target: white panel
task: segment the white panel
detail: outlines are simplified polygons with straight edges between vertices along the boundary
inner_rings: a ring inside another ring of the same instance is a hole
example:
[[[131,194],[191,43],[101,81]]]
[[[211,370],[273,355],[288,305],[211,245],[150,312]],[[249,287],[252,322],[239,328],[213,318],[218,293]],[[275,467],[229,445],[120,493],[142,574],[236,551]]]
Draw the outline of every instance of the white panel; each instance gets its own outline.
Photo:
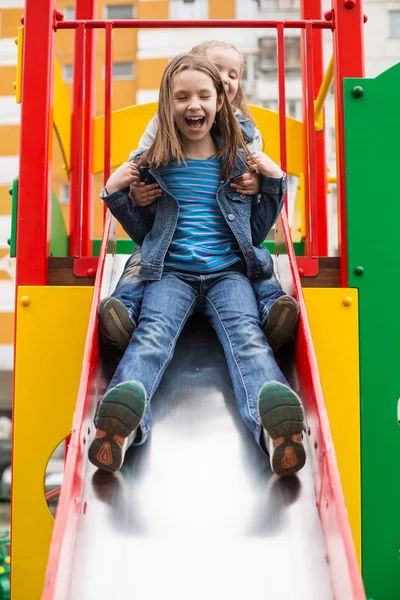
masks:
[[[0,370],[7,371],[13,370],[14,349],[13,345],[0,345]]]
[[[21,105],[16,103],[15,96],[0,96],[0,125],[18,125],[20,122]]]
[[[138,90],[136,95],[137,97],[136,102],[137,100],[137,104],[141,104],[158,101],[159,90],[157,89],[155,90]]]
[[[17,63],[17,47],[14,41],[14,38],[0,38],[0,66],[15,66]],[[17,30],[16,33],[17,36]]]
[[[19,8],[23,9],[24,7],[24,0],[0,0],[0,9],[12,9]]]
[[[221,40],[229,43],[233,43],[242,52],[246,52],[255,53],[257,49],[257,40],[256,33],[259,30],[219,29],[179,29],[177,30],[142,30],[138,32],[138,59],[147,59],[171,57],[183,52],[189,52],[192,47],[205,40]]]
[[[8,247],[7,240],[10,236],[11,232],[11,216],[9,215],[0,215],[0,247]],[[10,199],[11,201],[11,196],[10,195]],[[10,208],[11,206],[11,202],[10,203]]]
[[[0,185],[7,185],[12,184],[13,179],[18,176],[19,170],[19,156],[7,156],[5,157],[0,157]]]
[[[15,292],[15,282],[11,280],[0,280],[0,313],[5,313],[14,312]]]

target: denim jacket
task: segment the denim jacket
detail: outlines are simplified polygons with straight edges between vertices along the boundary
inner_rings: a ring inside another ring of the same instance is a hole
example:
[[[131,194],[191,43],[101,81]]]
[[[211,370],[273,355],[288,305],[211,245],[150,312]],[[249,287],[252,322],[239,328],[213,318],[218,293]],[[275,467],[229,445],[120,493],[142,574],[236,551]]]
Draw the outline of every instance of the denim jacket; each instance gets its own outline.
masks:
[[[239,194],[230,184],[234,178],[249,170],[242,154],[238,153],[231,177],[221,181],[217,191],[217,202],[225,219],[232,231],[244,257],[248,279],[259,277],[269,277],[273,272],[273,263],[269,251],[261,245],[275,222],[282,208],[286,186],[286,178],[274,178],[263,176],[260,194],[254,195]],[[129,188],[121,189],[109,194],[104,189],[101,197],[129,236],[141,247],[141,278],[147,280],[159,280],[162,274],[165,257],[173,237],[177,224],[179,212],[179,204],[175,197],[171,194],[163,180],[159,169],[154,167],[141,167],[141,180],[150,183],[157,182],[163,192],[156,202],[147,207],[141,208],[133,204],[129,196]],[[136,162],[140,155],[136,155]]]

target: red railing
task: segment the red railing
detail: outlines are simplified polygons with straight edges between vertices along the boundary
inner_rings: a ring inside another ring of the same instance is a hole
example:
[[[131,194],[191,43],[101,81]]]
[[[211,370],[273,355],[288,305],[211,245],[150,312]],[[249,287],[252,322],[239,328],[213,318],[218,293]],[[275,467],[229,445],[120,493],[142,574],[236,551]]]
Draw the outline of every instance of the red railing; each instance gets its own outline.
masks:
[[[317,189],[317,177],[318,167],[316,157],[316,134],[314,124],[314,97],[313,30],[332,29],[332,23],[325,20],[270,21],[212,20],[191,21],[149,20],[123,20],[117,21],[97,20],[57,21],[57,29],[74,29],[76,37],[76,51],[74,88],[73,151],[71,177],[70,247],[72,256],[81,257],[83,248],[88,248],[88,232],[81,227],[84,219],[83,200],[89,195],[82,182],[84,165],[88,162],[83,160],[82,139],[87,139],[87,118],[83,128],[83,115],[85,80],[85,37],[92,29],[105,29],[105,93],[104,102],[105,110],[104,157],[104,183],[108,179],[111,169],[111,122],[112,100],[112,36],[114,28],[184,28],[189,27],[206,28],[254,28],[277,29],[277,54],[280,140],[280,156],[282,170],[287,171],[286,93],[285,84],[285,43],[284,30],[296,28],[304,31],[306,52],[304,64],[306,120],[306,177],[308,193],[307,236],[306,250],[309,256],[327,255],[326,190]]]
[[[285,67],[284,29],[301,29],[305,46],[303,68],[306,138],[307,234],[306,252],[310,256],[325,256],[327,251],[326,181],[323,132],[315,132],[313,109],[316,86],[320,85],[321,53],[321,34],[323,29],[332,29],[334,41],[336,110],[338,115],[338,190],[339,238],[341,261],[342,284],[347,285],[347,264],[342,83],[343,76],[359,76],[363,74],[362,13],[360,2],[332,0],[333,11],[326,14],[326,20],[308,18],[294,21],[262,20],[201,20],[197,21],[141,20],[83,20],[63,21],[59,11],[54,10],[55,0],[44,0],[43,10],[37,15],[30,9],[26,11],[26,32],[24,48],[24,76],[22,92],[21,167],[17,244],[17,285],[26,284],[38,285],[47,283],[47,259],[49,251],[48,231],[51,158],[49,151],[49,124],[51,120],[51,95],[54,58],[54,35],[57,30],[76,30],[76,57],[74,69],[73,137],[71,163],[70,254],[78,258],[91,253],[92,178],[91,168],[93,105],[93,35],[95,29],[106,29],[104,179],[108,177],[111,167],[112,53],[112,33],[114,29],[129,28],[260,28],[277,30],[278,43],[278,76],[280,119],[281,165],[286,170]],[[303,0],[302,14],[311,16],[310,3]],[[38,46],[37,32],[49,42]],[[42,19],[47,9],[53,15],[53,19]],[[355,43],[350,46],[346,41],[350,34]],[[39,87],[42,93],[35,95],[30,92]],[[313,6],[320,4],[320,0],[312,0]],[[84,0],[89,6],[95,0]],[[34,218],[37,227],[30,227]]]

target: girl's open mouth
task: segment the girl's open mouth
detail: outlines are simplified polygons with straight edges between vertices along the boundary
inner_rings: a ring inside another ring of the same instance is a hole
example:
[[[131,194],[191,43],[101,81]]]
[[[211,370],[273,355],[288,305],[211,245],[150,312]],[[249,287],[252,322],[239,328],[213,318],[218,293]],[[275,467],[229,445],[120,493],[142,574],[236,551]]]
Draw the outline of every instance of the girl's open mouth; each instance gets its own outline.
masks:
[[[199,130],[201,129],[205,121],[205,117],[193,117],[185,118],[185,121],[188,126],[190,130],[194,131]]]

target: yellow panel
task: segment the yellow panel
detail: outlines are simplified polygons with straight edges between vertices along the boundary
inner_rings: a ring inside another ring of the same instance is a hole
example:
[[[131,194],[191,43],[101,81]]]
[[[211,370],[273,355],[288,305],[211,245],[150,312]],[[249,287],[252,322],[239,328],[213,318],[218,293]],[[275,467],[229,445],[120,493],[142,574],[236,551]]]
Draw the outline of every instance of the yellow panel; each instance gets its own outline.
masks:
[[[168,58],[163,58],[159,59],[143,59],[137,61],[137,85],[139,90],[157,90],[159,89],[163,73],[168,63]]]
[[[305,205],[305,185],[304,174],[300,174],[299,181],[297,185],[293,215],[291,231],[292,231],[292,242],[301,242],[305,238],[306,234]]]
[[[8,190],[9,190],[11,186],[10,185],[4,186],[6,185],[0,185],[0,215],[11,215],[12,202],[12,198]],[[0,134],[2,130],[0,128]]]
[[[44,496],[44,475],[47,462],[53,450],[70,432],[78,388],[88,319],[93,291],[93,287],[45,287],[25,286],[18,289],[14,410],[12,505],[12,570],[13,600],[40,600],[53,524]],[[21,297],[28,297],[31,301],[26,307],[21,304]]]
[[[358,290],[342,288],[338,289],[305,288],[303,289],[326,405],[345,498],[358,559],[361,566],[361,485],[360,462],[360,409],[359,362],[358,299]],[[344,298],[352,298],[351,306],[345,306],[343,302]]]
[[[23,63],[23,56],[24,34],[24,26],[18,27],[18,36],[17,43],[18,47],[17,60],[17,69],[15,86],[16,94],[16,103],[19,104],[21,103],[22,95],[22,85]]]
[[[168,0],[140,0],[137,5],[137,17],[141,19],[169,19],[169,4]]]
[[[54,78],[54,104],[53,113],[54,127],[65,164],[69,170],[70,163],[71,139],[71,108],[66,86],[62,78],[61,70],[59,62],[56,59],[55,63]]]
[[[19,125],[2,125],[0,128],[0,156],[15,156],[19,154],[20,133],[20,129]]]
[[[113,167],[119,166],[122,162],[127,160],[130,152],[137,147],[138,142],[148,123],[157,110],[157,103],[147,103],[149,104],[138,105],[115,111],[112,114],[112,144],[111,151]],[[103,171],[104,161],[104,116],[95,118],[93,149],[94,147],[93,172],[98,173]]]
[[[0,96],[14,96],[15,92],[13,85],[15,81],[16,77],[16,66],[0,66]],[[15,36],[17,33],[15,31]]]
[[[224,0],[222,3],[221,0],[209,0],[209,15],[208,15],[210,19],[235,19],[236,15],[235,12],[236,4],[236,0]]]
[[[0,38],[15,38],[17,35],[18,29],[21,25],[20,19],[24,12],[23,8],[13,9],[7,8],[1,10],[0,29]]]
[[[279,142],[280,137],[279,128],[279,117],[278,113],[258,106],[250,105],[251,111],[255,119],[264,141],[264,150],[275,162],[279,163],[280,159]],[[301,173],[304,173],[304,153],[303,134],[304,130],[303,123],[290,117],[286,117],[287,134],[287,156],[288,172],[299,177]]]
[[[140,138],[150,119],[157,112],[157,102],[133,106],[113,112],[112,117],[112,139],[111,152],[113,168],[118,166],[128,158],[130,152],[137,147]],[[264,150],[274,161],[279,162],[279,114],[267,109],[254,106],[250,106],[265,144]],[[287,116],[287,149],[288,173],[299,176],[304,170],[303,123]],[[93,145],[94,149],[93,172],[98,173],[103,170],[104,134],[104,116],[95,118],[94,137]]]
[[[14,336],[14,313],[10,312],[0,312],[0,344],[13,344]]]

